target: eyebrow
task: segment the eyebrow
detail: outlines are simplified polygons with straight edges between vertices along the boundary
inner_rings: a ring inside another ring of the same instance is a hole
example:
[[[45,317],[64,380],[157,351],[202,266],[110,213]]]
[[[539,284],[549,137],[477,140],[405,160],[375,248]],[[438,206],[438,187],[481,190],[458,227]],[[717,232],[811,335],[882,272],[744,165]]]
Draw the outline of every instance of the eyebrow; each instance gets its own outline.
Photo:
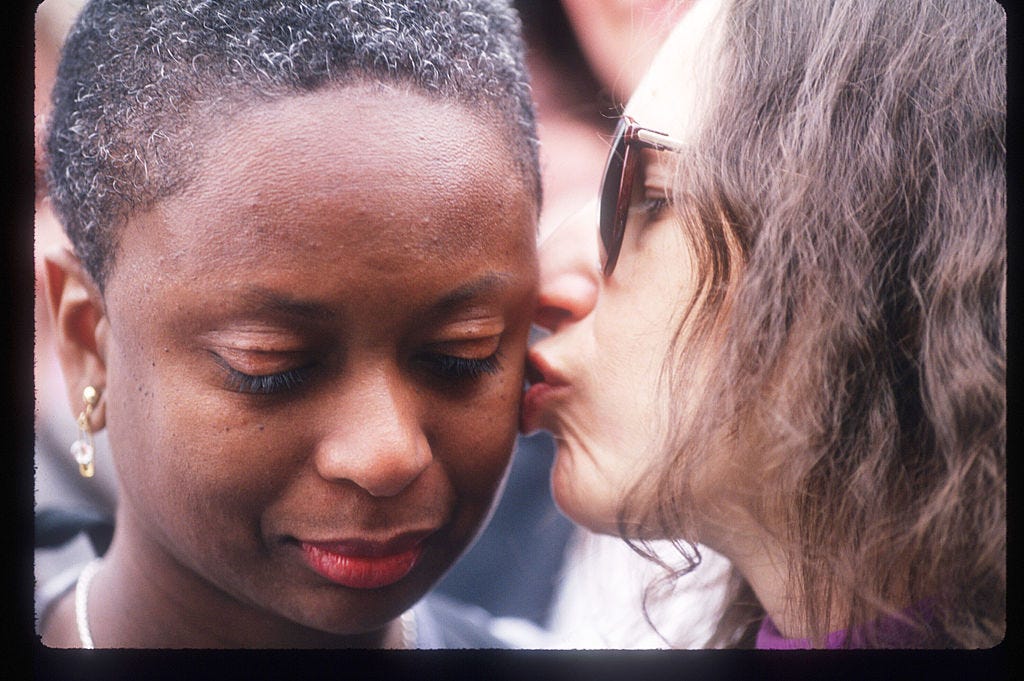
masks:
[[[248,289],[244,294],[243,299],[249,304],[260,309],[277,313],[288,316],[316,320],[324,320],[332,318],[334,315],[328,307],[318,302],[296,298],[259,286],[255,286]]]
[[[464,284],[442,297],[433,307],[440,311],[447,311],[477,297],[499,292],[511,286],[514,277],[508,273],[492,272]]]
[[[337,315],[330,307],[317,301],[297,298],[260,286],[254,286],[245,292],[243,298],[246,302],[254,307],[292,317],[321,321],[332,319]],[[430,308],[440,312],[447,312],[475,298],[500,292],[513,284],[514,278],[510,273],[492,272],[463,284],[439,298]]]

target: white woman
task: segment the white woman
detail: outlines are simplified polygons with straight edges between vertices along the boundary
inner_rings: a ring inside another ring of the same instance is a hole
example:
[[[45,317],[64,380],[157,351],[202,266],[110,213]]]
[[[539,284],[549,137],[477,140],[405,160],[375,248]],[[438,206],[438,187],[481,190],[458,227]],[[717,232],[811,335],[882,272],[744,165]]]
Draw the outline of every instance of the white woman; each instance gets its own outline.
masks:
[[[698,0],[674,30],[625,110],[611,149],[598,205],[567,222],[542,244],[541,290],[536,322],[552,332],[529,352],[532,385],[524,397],[522,428],[550,430],[558,443],[552,487],[561,509],[582,525],[641,545],[660,538],[676,541],[693,567],[700,561],[697,542],[727,556],[734,567],[734,588],[709,645],[772,647],[987,647],[1001,641],[1005,624],[1005,14],[993,2]]]

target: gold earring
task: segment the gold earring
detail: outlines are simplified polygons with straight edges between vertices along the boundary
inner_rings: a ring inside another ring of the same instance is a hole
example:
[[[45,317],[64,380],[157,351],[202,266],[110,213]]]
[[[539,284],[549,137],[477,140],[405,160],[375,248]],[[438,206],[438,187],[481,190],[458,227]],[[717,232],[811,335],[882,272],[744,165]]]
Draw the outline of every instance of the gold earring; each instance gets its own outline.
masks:
[[[94,407],[98,401],[98,393],[93,386],[87,386],[83,392],[84,408],[77,418],[79,437],[71,446],[70,451],[79,465],[80,474],[84,477],[91,478],[94,474],[94,448],[90,418]]]

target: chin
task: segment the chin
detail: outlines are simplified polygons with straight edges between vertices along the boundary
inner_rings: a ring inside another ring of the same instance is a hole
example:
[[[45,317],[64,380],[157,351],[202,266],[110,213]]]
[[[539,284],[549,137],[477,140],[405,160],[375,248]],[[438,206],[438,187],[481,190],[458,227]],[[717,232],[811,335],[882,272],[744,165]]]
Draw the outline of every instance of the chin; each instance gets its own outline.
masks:
[[[569,462],[569,456],[564,450],[567,444],[563,441],[558,443],[558,450],[552,470],[552,494],[555,502],[561,512],[575,523],[595,533],[620,536],[618,521],[619,502],[613,496],[596,471],[585,471]]]

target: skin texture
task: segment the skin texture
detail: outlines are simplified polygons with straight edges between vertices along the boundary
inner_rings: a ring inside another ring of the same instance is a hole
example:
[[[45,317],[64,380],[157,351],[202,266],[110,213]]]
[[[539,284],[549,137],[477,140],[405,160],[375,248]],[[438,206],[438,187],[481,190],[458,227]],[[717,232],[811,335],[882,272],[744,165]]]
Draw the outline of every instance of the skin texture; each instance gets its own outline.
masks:
[[[97,646],[376,646],[386,643],[387,624],[421,597],[465,548],[485,519],[506,469],[515,433],[524,352],[537,277],[534,241],[535,199],[512,168],[510,151],[489,125],[463,109],[404,92],[347,88],[260,104],[217,128],[204,143],[199,177],[184,192],[129,220],[102,300],[67,255],[48,266],[72,408],[86,383],[102,388],[97,420],[107,425],[123,492],[114,542],[90,594],[90,621]],[[381,542],[420,530],[431,533],[409,575],[388,586],[361,590],[332,583],[309,567],[297,542],[355,539]],[[453,376],[449,358],[492,363],[474,375]],[[62,622],[53,626],[53,644],[67,625],[65,602]],[[248,376],[287,375],[287,379],[245,380]]]
[[[665,198],[671,182],[672,155],[645,150],[619,262],[610,280],[603,277],[599,265],[598,211],[596,201],[562,225],[541,246],[541,281],[537,323],[554,333],[531,348],[531,357],[549,382],[564,382],[535,425],[553,432],[558,446],[552,474],[554,496],[561,509],[575,521],[597,532],[618,534],[618,513],[625,494],[660,441],[663,427],[656,416],[667,412],[667,396],[659,389],[664,361],[684,303],[694,295],[693,258],[678,217],[671,211],[644,212],[645,201]],[[673,32],[625,111],[641,124],[686,142],[695,132],[699,84],[692,64],[715,3],[699,3]]]

